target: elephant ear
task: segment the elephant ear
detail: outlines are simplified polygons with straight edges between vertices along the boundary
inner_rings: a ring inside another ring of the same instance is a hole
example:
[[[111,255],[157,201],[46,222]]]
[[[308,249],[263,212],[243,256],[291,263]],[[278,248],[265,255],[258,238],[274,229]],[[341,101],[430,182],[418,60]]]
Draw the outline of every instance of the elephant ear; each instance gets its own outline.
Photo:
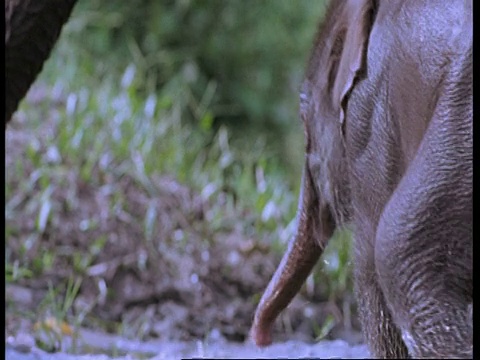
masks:
[[[354,84],[356,77],[365,65],[365,56],[367,48],[370,29],[372,24],[374,5],[372,0],[347,0],[344,7],[340,27],[337,32],[336,47],[341,46],[341,54],[339,58],[337,56],[338,64],[334,67],[337,71],[333,85],[332,98],[334,106],[339,106],[340,112],[340,122],[343,123],[344,119],[344,113],[343,108],[348,95]]]

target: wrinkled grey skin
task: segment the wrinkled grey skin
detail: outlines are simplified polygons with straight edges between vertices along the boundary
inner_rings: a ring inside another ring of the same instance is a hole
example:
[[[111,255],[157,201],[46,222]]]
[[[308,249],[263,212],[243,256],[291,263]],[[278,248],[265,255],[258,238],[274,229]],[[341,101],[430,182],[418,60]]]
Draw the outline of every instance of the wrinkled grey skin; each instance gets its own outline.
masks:
[[[298,213],[298,230],[258,305],[252,328],[252,338],[260,346],[271,344],[270,330],[276,317],[296,294],[320,256],[335,228],[352,221],[354,230],[356,296],[365,339],[373,356],[380,358],[471,358],[473,338],[472,319],[472,0],[394,0],[388,1],[336,0],[331,3],[313,49],[300,98],[300,112],[305,127],[306,149],[304,173]]]
[[[59,36],[62,26],[68,19],[77,0],[6,0],[5,7],[5,126],[9,122],[18,105],[41,70]]]

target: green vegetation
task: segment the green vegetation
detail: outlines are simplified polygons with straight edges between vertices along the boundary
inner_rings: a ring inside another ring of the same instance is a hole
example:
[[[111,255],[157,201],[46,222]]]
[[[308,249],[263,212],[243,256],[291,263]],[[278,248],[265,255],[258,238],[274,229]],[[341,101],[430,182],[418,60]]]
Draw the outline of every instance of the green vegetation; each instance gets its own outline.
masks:
[[[203,220],[196,218],[193,209],[184,212],[188,224],[168,232],[165,247],[177,244],[174,251],[185,252],[185,242],[195,233],[207,248],[217,233],[237,231],[270,249],[278,259],[293,231],[302,164],[303,141],[297,114],[297,90],[323,4],[306,0],[234,1],[81,1],[28,100],[23,102],[7,134],[6,193],[6,283],[26,284],[33,279],[59,275],[64,281],[49,290],[34,319],[48,325],[49,316],[75,327],[81,325],[101,298],[80,309],[75,309],[74,303],[83,279],[90,275],[108,247],[108,233],[103,232],[101,213],[84,209],[83,196],[99,188],[106,194],[99,207],[139,230],[130,234],[148,250],[166,225],[159,220],[160,211],[156,199],[163,195],[157,180],[166,177],[192,190],[208,203]],[[333,302],[351,292],[350,237],[348,233],[339,233],[324,257],[324,265],[312,276],[306,293],[321,293]],[[59,348],[59,336],[66,331],[55,332],[49,326],[39,326],[39,332],[55,335],[41,338],[45,349]],[[332,327],[330,317],[327,324],[316,332],[322,338]],[[136,208],[129,193],[132,187],[139,189],[133,199],[142,198]],[[107,330],[115,331],[126,326],[102,323]],[[129,330],[140,338],[142,323]],[[157,261],[150,249],[145,263]],[[73,244],[57,242],[71,235]],[[99,321],[90,318],[89,323],[100,327]],[[28,133],[17,140],[15,133]],[[73,213],[84,217],[72,219]],[[86,235],[76,238],[77,231]],[[79,246],[74,241],[85,242]]]

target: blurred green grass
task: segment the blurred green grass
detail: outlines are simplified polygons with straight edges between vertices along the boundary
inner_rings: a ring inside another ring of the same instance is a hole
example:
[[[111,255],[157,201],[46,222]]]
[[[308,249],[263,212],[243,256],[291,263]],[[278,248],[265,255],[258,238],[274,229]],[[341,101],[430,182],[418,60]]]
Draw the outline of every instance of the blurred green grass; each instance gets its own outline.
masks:
[[[54,268],[59,254],[51,249],[40,250],[33,259],[24,254],[40,244],[49,224],[64,205],[71,209],[80,206],[74,191],[65,204],[56,203],[53,195],[73,182],[102,186],[106,178],[120,180],[127,174],[153,195],[157,191],[151,183],[156,176],[171,176],[209,199],[211,203],[205,223],[210,233],[237,228],[246,235],[269,246],[279,257],[293,233],[303,158],[303,140],[297,114],[297,91],[323,4],[311,1],[221,1],[195,2],[186,0],[159,2],[81,1],[63,32],[61,39],[38,80],[42,95],[35,101],[23,101],[16,117],[35,135],[19,149],[6,149],[17,157],[6,168],[6,263],[6,282],[13,283],[45,273]],[[350,237],[349,232],[339,232],[328,248],[322,262],[307,283],[306,291],[312,294],[319,291],[334,301],[351,292]],[[98,252],[102,251],[105,238],[93,239],[88,254],[68,254],[74,275],[81,279]],[[129,210],[121,186],[109,189],[112,195],[110,211]],[[144,241],[148,242],[157,226],[152,207],[143,216]],[[35,222],[34,230],[27,234],[12,220],[24,216]],[[82,222],[85,229],[97,226],[93,217]],[[62,308],[60,318],[65,321],[69,312]]]

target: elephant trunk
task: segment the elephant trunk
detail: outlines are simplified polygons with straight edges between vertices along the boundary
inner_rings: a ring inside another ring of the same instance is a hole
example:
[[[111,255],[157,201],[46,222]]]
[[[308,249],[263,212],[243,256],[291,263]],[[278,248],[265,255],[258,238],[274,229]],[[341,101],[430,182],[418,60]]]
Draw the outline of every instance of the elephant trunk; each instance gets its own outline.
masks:
[[[290,241],[287,250],[261,299],[256,311],[251,333],[252,338],[258,346],[265,346],[271,344],[271,329],[278,314],[285,309],[304,283],[321,255],[326,244],[333,232],[334,226],[331,214],[328,205],[323,205],[318,196],[307,166],[303,175],[298,214],[298,226],[296,235]]]

